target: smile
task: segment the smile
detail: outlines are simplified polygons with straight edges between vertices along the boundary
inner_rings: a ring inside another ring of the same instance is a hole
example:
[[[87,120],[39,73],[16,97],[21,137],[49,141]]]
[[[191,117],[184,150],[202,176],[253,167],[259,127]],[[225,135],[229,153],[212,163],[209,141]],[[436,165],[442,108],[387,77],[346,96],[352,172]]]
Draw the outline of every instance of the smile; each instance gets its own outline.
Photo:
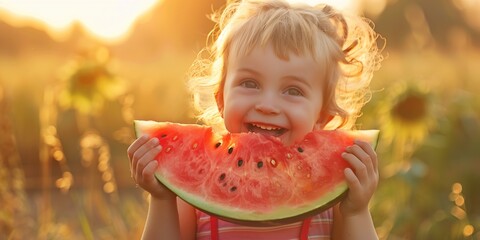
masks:
[[[284,134],[287,130],[287,129],[276,126],[264,124],[256,123],[247,123],[246,126],[249,132],[259,133],[261,134],[268,135],[276,137],[278,137]]]

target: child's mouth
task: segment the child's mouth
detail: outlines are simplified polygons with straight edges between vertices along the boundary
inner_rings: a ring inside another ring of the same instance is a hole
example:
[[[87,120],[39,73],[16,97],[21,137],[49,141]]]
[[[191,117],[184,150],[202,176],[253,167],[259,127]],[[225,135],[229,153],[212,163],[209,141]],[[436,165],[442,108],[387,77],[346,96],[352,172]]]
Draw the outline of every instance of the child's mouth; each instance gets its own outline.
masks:
[[[283,128],[276,126],[264,124],[256,123],[247,123],[246,125],[249,132],[259,133],[261,134],[268,135],[276,137],[278,137],[284,134],[287,130],[284,128]]]

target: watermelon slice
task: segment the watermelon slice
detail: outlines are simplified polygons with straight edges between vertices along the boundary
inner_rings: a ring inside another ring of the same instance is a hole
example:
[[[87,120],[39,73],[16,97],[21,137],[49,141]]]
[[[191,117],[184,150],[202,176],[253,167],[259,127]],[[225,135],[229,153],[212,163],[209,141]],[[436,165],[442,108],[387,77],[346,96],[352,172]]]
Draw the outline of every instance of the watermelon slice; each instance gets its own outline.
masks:
[[[347,192],[343,170],[350,165],[340,156],[346,147],[353,144],[354,139],[361,139],[376,146],[379,132],[375,130],[349,131],[328,131],[324,130],[311,132],[302,141],[290,146],[284,146],[278,138],[255,133],[242,133],[221,135],[214,133],[210,127],[198,125],[136,120],[134,123],[137,136],[148,134],[159,139],[163,149],[156,158],[160,165],[155,173],[156,178],[163,184],[185,201],[199,209],[227,221],[248,225],[267,226],[290,223],[318,213],[332,206]]]

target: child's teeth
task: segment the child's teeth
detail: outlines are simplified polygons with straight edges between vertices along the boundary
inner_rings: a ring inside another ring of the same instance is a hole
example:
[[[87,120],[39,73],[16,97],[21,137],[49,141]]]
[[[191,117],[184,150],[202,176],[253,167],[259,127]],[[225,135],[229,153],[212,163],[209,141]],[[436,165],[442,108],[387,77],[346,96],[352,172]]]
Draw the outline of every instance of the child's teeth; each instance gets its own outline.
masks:
[[[271,127],[269,126],[265,126],[254,124],[253,124],[254,126],[265,130],[275,130],[280,128]]]

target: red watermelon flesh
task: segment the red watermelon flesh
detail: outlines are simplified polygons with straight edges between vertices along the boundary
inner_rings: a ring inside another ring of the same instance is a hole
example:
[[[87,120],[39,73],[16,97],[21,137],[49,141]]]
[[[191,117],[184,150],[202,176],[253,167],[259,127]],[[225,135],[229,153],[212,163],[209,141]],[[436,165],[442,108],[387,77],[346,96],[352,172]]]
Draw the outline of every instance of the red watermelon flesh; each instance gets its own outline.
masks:
[[[340,200],[347,190],[343,170],[350,165],[340,156],[346,147],[353,144],[354,139],[361,139],[377,146],[378,130],[346,131],[337,130],[333,131],[320,130],[309,133],[302,141],[287,147],[277,138],[256,133],[241,133],[221,135],[214,133],[210,127],[198,125],[136,120],[135,129],[137,137],[146,134],[158,138],[163,149],[156,157],[159,166],[155,174],[157,179],[181,198],[199,209],[231,222],[259,226],[282,224],[300,220],[324,210]]]

